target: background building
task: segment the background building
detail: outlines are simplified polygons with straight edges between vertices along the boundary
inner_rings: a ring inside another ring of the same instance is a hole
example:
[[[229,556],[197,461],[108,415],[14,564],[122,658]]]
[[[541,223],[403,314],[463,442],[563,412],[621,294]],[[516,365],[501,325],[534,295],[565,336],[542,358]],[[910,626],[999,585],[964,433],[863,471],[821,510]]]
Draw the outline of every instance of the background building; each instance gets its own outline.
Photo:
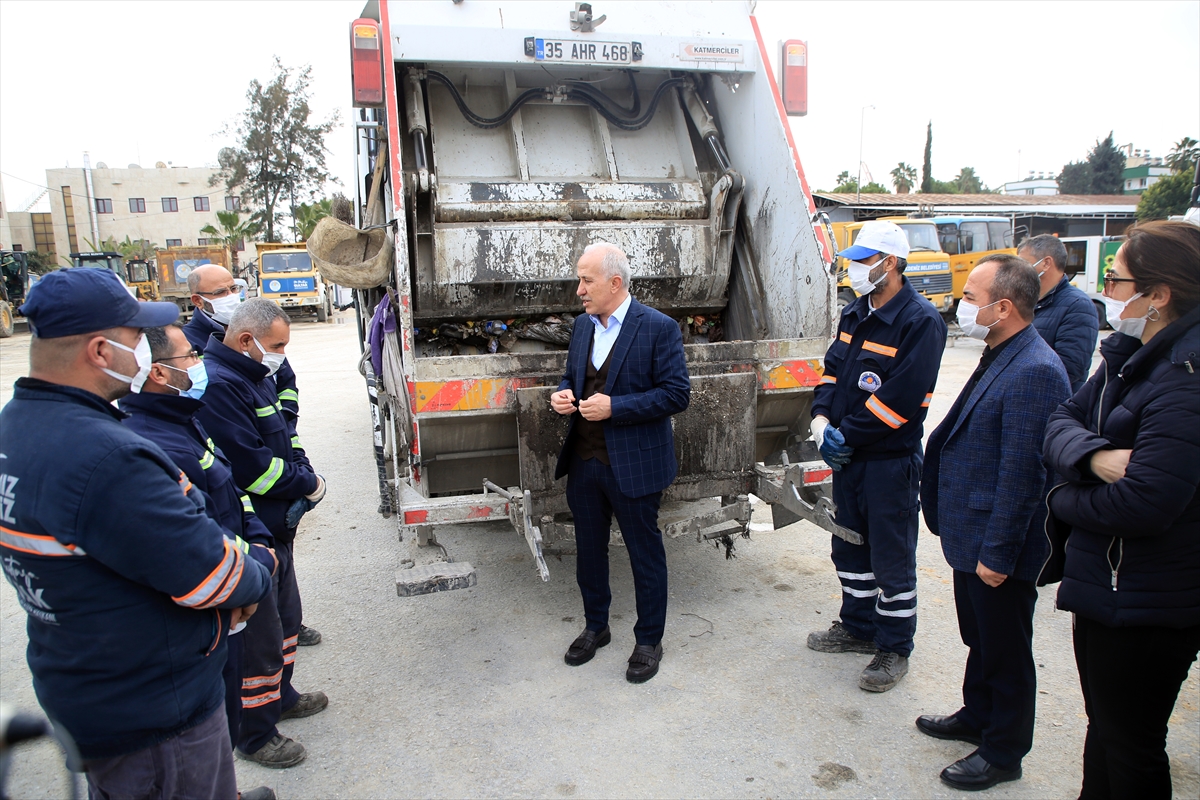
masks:
[[[1058,184],[1054,174],[1036,173],[1030,170],[1026,179],[1017,181],[1007,182],[1003,185],[1002,193],[1006,195],[1026,195],[1049,196],[1058,194]]]
[[[93,167],[52,169],[46,171],[46,184],[50,189],[49,193],[53,248],[62,263],[69,253],[91,250],[88,240],[97,244],[111,237],[119,241],[144,239],[160,247],[208,244],[207,238],[199,231],[206,225],[218,226],[216,211],[240,210],[239,199],[228,195],[223,184],[209,186],[216,169],[167,166],[161,162],[149,169],[133,164],[123,169],[110,169],[102,161]],[[244,263],[254,257],[253,244],[246,242],[240,249],[239,260]],[[36,220],[30,220],[30,228],[37,234]]]

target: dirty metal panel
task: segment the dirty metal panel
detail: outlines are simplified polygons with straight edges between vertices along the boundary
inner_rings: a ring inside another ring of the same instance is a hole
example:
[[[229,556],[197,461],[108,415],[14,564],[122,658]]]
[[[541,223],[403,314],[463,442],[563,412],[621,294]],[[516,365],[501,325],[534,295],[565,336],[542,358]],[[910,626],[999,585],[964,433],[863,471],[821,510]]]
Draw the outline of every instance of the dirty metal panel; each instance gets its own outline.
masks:
[[[435,169],[439,179],[467,178],[476,180],[490,178],[519,177],[519,169],[510,126],[506,124],[492,129],[481,129],[470,124],[458,109],[447,88],[433,81],[428,81],[428,97]],[[479,73],[475,71],[465,80],[456,81],[462,93],[464,83],[470,84],[465,98],[473,111],[485,117],[494,117],[504,112],[507,104],[502,85],[481,85]]]
[[[711,228],[705,220],[664,222],[641,221],[564,223],[547,222],[458,224],[435,224],[433,285],[420,276],[417,288],[415,316],[424,319],[494,316],[502,318],[531,314],[580,311],[574,265],[585,247],[596,241],[609,241],[629,254],[633,275],[632,288],[639,301],[661,310],[718,310],[724,306],[729,264],[713,264]]]
[[[591,110],[586,105],[567,102],[550,104],[534,101],[522,107],[522,123],[528,161],[528,170],[532,179],[577,178],[592,178],[607,177],[606,159],[601,142],[593,124]]]
[[[577,182],[555,181],[529,182],[439,182],[435,206],[436,220],[440,222],[482,222],[532,220],[559,220],[568,215],[576,220],[683,219],[705,219],[708,214],[708,202],[698,181],[661,181],[639,182]]]
[[[692,377],[691,400],[687,410],[673,418],[675,445],[680,477],[729,473],[748,473],[753,470],[756,411],[756,376],[752,373]]]
[[[550,395],[558,389],[557,385],[517,389],[517,424],[521,487],[535,494],[555,489],[554,470],[567,433],[569,418],[558,414],[550,408]],[[565,478],[560,486],[565,489]]]

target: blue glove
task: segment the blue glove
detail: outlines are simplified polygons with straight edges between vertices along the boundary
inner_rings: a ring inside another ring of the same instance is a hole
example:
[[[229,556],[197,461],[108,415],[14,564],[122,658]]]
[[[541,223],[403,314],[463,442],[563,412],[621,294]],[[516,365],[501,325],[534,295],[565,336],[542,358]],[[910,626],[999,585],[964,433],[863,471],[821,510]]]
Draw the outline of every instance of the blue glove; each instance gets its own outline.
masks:
[[[835,471],[840,471],[841,468],[849,463],[854,449],[846,445],[844,437],[838,429],[831,426],[825,429],[819,451],[826,463]]]
[[[313,494],[297,499],[291,503],[285,517],[285,524],[288,529],[295,528],[305,513],[313,509],[324,497],[326,488],[323,476],[317,475],[318,485]]]

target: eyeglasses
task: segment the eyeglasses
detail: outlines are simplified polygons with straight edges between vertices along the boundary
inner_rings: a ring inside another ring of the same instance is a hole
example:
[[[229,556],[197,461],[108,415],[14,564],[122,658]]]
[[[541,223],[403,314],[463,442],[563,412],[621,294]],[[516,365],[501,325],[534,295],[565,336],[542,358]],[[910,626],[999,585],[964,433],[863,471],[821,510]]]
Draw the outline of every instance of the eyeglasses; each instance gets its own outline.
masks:
[[[1114,273],[1114,270],[1110,269],[1104,273],[1103,279],[1105,292],[1110,291],[1117,283],[1126,282],[1136,283],[1136,279],[1120,277]]]
[[[192,358],[198,359],[202,358],[202,352],[196,349],[191,349],[190,351],[182,355],[171,357],[166,357],[154,360],[152,363],[159,363],[165,361]]]
[[[197,291],[196,294],[206,297],[219,298],[234,294],[239,292],[239,287],[235,286],[222,287],[210,292],[201,292]]]

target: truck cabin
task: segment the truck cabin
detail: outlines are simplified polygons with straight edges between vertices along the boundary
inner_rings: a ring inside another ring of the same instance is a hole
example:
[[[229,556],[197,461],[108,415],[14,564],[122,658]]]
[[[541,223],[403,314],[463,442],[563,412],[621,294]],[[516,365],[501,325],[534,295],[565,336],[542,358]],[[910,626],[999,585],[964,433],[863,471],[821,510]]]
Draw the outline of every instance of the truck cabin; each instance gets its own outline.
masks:
[[[1011,220],[1001,217],[939,217],[933,219],[937,227],[937,234],[942,250],[951,256],[964,254],[1006,250],[1014,247],[1014,238]]]
[[[23,300],[29,285],[28,265],[27,254],[22,251],[0,251],[0,299],[13,304],[18,304]]]
[[[152,281],[152,272],[148,261],[140,259],[133,259],[127,262],[126,267],[128,271],[129,281],[135,283],[146,283]]]
[[[109,269],[118,275],[124,283],[128,284],[129,276],[122,257],[120,253],[105,251],[101,252],[70,253],[70,257],[74,266],[101,269]]]

